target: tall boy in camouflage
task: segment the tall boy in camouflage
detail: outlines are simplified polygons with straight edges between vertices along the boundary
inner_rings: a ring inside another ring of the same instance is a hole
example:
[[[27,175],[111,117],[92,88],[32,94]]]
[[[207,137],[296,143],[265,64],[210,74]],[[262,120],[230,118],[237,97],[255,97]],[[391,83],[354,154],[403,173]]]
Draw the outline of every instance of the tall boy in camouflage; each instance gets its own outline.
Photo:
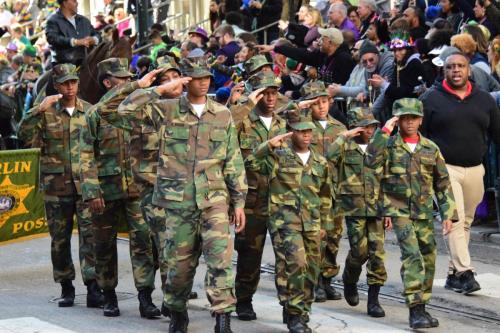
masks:
[[[331,227],[332,200],[331,195],[331,173],[327,162],[324,157],[309,148],[314,127],[309,110],[296,110],[286,111],[287,123],[290,133],[279,135],[263,143],[245,161],[247,168],[260,173],[269,175],[270,181],[270,222],[279,231],[282,249],[285,253],[288,298],[286,306],[287,314],[287,327],[291,333],[312,332],[306,322],[306,318],[311,310],[311,306],[314,299],[314,288],[319,273],[320,255],[320,243],[321,235]]]
[[[334,142],[340,133],[345,131],[346,127],[328,114],[331,103],[331,99],[328,95],[325,85],[322,81],[315,81],[304,84],[301,89],[302,99],[315,102],[310,107],[315,128],[313,130],[313,137],[311,143],[311,149],[313,149],[319,154],[326,157],[327,148]],[[334,228],[328,231],[326,237],[321,243],[321,270],[315,290],[315,302],[323,302],[327,300],[340,300],[342,295],[331,286],[331,282],[332,278],[338,275],[340,267],[337,263],[337,258],[340,240],[343,228],[343,216],[340,214],[335,214],[333,222]],[[334,184],[337,183],[335,173],[333,179]]]
[[[206,289],[212,310],[216,315],[215,332],[230,332],[230,312],[235,310],[234,283],[231,260],[233,243],[229,229],[230,221],[228,214],[231,205],[237,232],[243,231],[245,224],[244,207],[247,188],[245,172],[234,126],[228,109],[207,97],[211,74],[204,63],[183,59],[183,73],[186,77],[161,85],[148,96],[138,90],[122,102],[113,120],[114,125],[130,130],[150,123],[160,138],[159,161],[153,199],[153,204],[164,208],[168,233],[163,258],[168,261],[167,278],[164,301],[171,312],[170,329],[175,332],[185,332],[188,326],[187,301],[192,287],[199,256],[203,253],[207,264]],[[175,100],[159,100],[161,87],[166,90],[179,84],[186,84],[187,95]],[[148,99],[155,107],[143,113],[136,106],[144,103],[143,99]]]
[[[150,230],[141,214],[139,192],[132,176],[130,161],[130,136],[128,132],[114,127],[99,116],[96,110],[103,107],[116,109],[129,93],[138,88],[144,88],[152,83],[155,73],[148,74],[139,81],[130,82],[131,74],[128,70],[128,60],[124,58],[110,58],[98,63],[98,79],[102,86],[108,91],[95,106],[86,113],[87,124],[82,131],[80,152],[81,160],[82,193],[85,201],[101,200],[104,207],[91,205],[91,209],[94,214],[93,227],[95,236],[96,274],[99,285],[104,291],[104,316],[119,316],[119,310],[115,290],[118,283],[117,244],[117,217],[120,212],[125,216],[130,236],[130,254],[135,285],[138,291],[139,307],[141,317],[152,318],[159,316],[161,311],[152,303],[151,294],[154,288],[154,268]]]
[[[383,169],[381,165],[376,169],[370,169],[365,164],[366,149],[370,139],[375,131],[379,122],[375,120],[370,109],[358,107],[349,110],[347,114],[350,130],[341,133],[327,152],[327,159],[331,164],[336,176],[335,212],[345,217],[350,246],[342,278],[344,285],[344,296],[349,305],[356,306],[359,302],[357,284],[363,266],[367,261],[367,281],[369,286],[367,311],[370,316],[377,317],[382,317],[386,314],[379,304],[378,297],[380,288],[386,281],[387,275],[384,263],[384,224],[378,217],[378,201],[381,176]]]
[[[269,223],[269,176],[247,169],[246,172],[249,189],[246,200],[245,209],[247,220],[245,232],[235,236],[235,248],[238,253],[235,287],[237,300],[236,311],[240,320],[256,320],[256,314],[252,305],[252,298],[256,291],[260,276],[260,267],[267,231],[269,231],[273,244],[279,243],[279,234]],[[247,157],[262,143],[275,136],[286,132],[286,120],[276,114],[276,98],[280,84],[274,73],[267,73],[261,72],[251,77],[249,82],[254,90],[263,92],[258,97],[258,101],[256,105],[237,127],[239,143],[243,158]],[[278,296],[282,305],[286,302],[286,277],[284,267],[284,253],[275,251],[276,262],[275,267],[275,278]],[[278,245],[272,248],[279,249]]]
[[[425,310],[425,304],[430,301],[435,270],[436,248],[433,219],[433,199],[435,195],[443,224],[443,233],[447,234],[451,230],[452,220],[457,220],[457,214],[448,174],[444,160],[436,144],[421,135],[418,131],[423,115],[423,105],[418,99],[404,98],[393,102],[393,117],[385,125],[383,129],[377,131],[368,148],[367,165],[373,168],[383,166],[384,170],[381,185],[381,214],[388,226],[393,225],[400,246],[402,263],[401,276],[403,281],[405,298],[410,314],[409,319],[410,327],[415,329],[422,328],[437,327],[440,323]],[[399,133],[393,136],[389,136],[397,123],[399,127]]]
[[[41,103],[26,113],[19,126],[18,136],[22,141],[27,142],[30,147],[41,148],[41,187],[44,193],[45,208],[51,241],[51,252],[54,280],[62,285],[62,295],[58,305],[62,307],[74,306],[75,290],[72,282],[75,278],[75,271],[71,255],[71,239],[75,215],[78,226],[79,236],[79,251],[80,265],[83,281],[87,286],[88,291],[87,300],[87,307],[98,307],[102,305],[102,294],[97,284],[95,273],[94,238],[92,230],[92,223],[89,205],[82,200],[80,176],[80,133],[85,124],[85,112],[92,106],[77,97],[79,79],[75,65],[70,64],[60,64],[53,68],[53,78],[58,95],[47,96]]]

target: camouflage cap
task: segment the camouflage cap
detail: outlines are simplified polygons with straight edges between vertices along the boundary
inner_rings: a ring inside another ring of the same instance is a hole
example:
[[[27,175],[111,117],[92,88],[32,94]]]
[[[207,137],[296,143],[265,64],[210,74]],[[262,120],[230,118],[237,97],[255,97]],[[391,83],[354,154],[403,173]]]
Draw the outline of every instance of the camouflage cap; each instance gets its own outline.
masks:
[[[314,81],[304,84],[300,90],[301,95],[303,100],[308,100],[316,98],[322,96],[328,96],[328,94],[325,86],[323,81]]]
[[[399,116],[408,114],[423,117],[423,105],[421,101],[415,98],[403,98],[396,100],[393,104],[393,116]]]
[[[246,72],[250,75],[251,75],[258,70],[267,65],[272,67],[273,63],[268,61],[266,57],[263,55],[255,55],[244,63],[244,68]]]
[[[194,78],[200,78],[209,76],[213,76],[209,69],[208,64],[207,66],[206,60],[202,59],[189,59],[185,58],[181,60],[180,65],[181,71],[184,76],[188,76]]]
[[[281,86],[281,81],[274,73],[270,72],[264,73],[265,72],[260,72],[248,78],[248,83],[251,89],[252,90],[256,90],[262,88],[267,88],[271,87],[278,88]]]
[[[128,71],[128,59],[124,58],[110,58],[103,61],[99,62],[97,66],[98,68],[98,75],[100,76],[105,74],[110,75],[116,77],[130,77],[134,75]]]
[[[162,72],[166,72],[169,70],[174,70],[181,74],[181,72],[174,58],[169,56],[163,56],[158,58],[157,59],[158,69],[163,69],[164,71]]]
[[[79,80],[79,79],[76,66],[72,64],[61,64],[54,66],[52,70],[52,76],[54,81],[58,83],[62,83],[69,80]]]
[[[301,109],[301,111],[295,103],[293,107],[286,109],[281,115],[286,119],[287,123],[292,129],[301,131],[302,130],[314,129],[316,127],[313,122],[312,117],[311,111],[308,109]]]
[[[363,127],[371,125],[376,125],[380,123],[379,121],[375,119],[372,112],[369,108],[365,107],[355,107],[347,111],[347,115],[348,123],[351,128],[356,127]]]

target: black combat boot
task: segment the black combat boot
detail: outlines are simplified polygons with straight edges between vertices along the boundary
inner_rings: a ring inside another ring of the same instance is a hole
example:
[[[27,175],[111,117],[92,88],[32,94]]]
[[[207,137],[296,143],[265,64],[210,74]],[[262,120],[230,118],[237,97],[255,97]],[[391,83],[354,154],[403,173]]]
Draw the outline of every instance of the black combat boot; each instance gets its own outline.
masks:
[[[425,309],[425,305],[424,303],[423,308],[424,313],[429,320],[431,324],[431,327],[437,327],[439,326],[439,322],[438,319],[435,318],[430,315]]]
[[[188,298],[191,299],[197,299],[198,297],[198,296],[197,292],[191,291]]]
[[[139,304],[139,308],[141,317],[150,319],[155,318],[161,316],[161,312],[160,311],[155,305],[152,301],[151,295],[153,290],[150,288],[146,288],[139,290],[138,296]]]
[[[74,305],[75,293],[75,289],[73,285],[71,280],[65,280],[61,282],[62,291],[61,294],[61,298],[58,303],[59,308],[60,307],[70,307]]]
[[[285,305],[283,305],[282,312],[282,320],[283,324],[287,324],[288,322],[288,315],[287,306]]]
[[[120,315],[120,311],[118,307],[117,296],[115,291],[114,289],[112,290],[106,290],[103,292],[104,296],[103,315],[107,317],[115,317]]]
[[[468,295],[473,292],[480,290],[481,288],[479,284],[475,279],[474,276],[474,272],[471,270],[467,270],[461,274],[459,278],[462,290],[465,295]]]
[[[164,302],[162,302],[161,310],[161,314],[166,317],[170,317],[171,315],[169,308],[168,308]]]
[[[217,313],[216,316],[216,324],[214,328],[214,332],[217,333],[234,333],[231,329],[230,322],[230,313]]]
[[[189,322],[189,320],[187,310],[181,312],[174,311],[170,311],[171,317],[169,328],[169,333],[187,333],[187,329]]]
[[[323,279],[321,275],[320,275],[318,279],[317,283],[314,289],[315,300],[313,301],[321,303],[322,302],[326,302],[327,298],[327,295],[325,289],[324,290]]]
[[[341,293],[336,290],[331,284],[331,282],[332,278],[329,278],[321,277],[323,281],[323,287],[326,294],[326,298],[329,300],[339,300],[342,298]]]
[[[302,315],[288,314],[288,319],[287,328],[289,329],[289,333],[312,333],[312,331],[307,325],[304,321]]]
[[[92,280],[87,283],[87,298],[86,300],[87,304],[86,304],[88,308],[101,308],[103,307],[104,297],[102,291],[99,287],[96,280]]]
[[[355,306],[359,304],[359,295],[358,293],[357,284],[348,284],[344,283],[344,297],[349,305],[351,306]]]
[[[409,308],[409,325],[412,329],[431,328],[431,323],[430,321],[425,314],[423,304],[418,304]]]
[[[369,285],[368,293],[367,312],[369,316],[377,318],[383,317],[385,316],[385,312],[381,306],[380,306],[378,298],[380,289],[380,285]]]
[[[452,290],[456,292],[461,293],[462,291],[462,285],[459,278],[456,276],[456,272],[455,271],[451,274],[448,274],[445,285],[445,289]]]
[[[236,310],[238,317],[239,320],[246,321],[256,320],[257,319],[256,314],[253,308],[252,303],[251,301],[243,301],[241,302],[237,302],[236,306]]]

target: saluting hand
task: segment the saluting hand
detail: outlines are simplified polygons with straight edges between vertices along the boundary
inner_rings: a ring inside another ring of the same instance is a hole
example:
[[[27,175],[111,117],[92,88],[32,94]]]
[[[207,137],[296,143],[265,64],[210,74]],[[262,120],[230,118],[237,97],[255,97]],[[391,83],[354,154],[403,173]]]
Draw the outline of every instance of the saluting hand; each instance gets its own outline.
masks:
[[[231,92],[229,100],[229,104],[235,104],[241,97],[244,91],[244,84],[245,83],[241,82],[237,84],[231,89]]]
[[[316,103],[319,99],[320,98],[315,98],[315,99],[300,101],[298,104],[299,109],[306,109],[310,107],[312,105]]]
[[[167,82],[166,82],[162,84],[155,89],[158,94],[163,95],[173,90],[175,90],[181,86],[190,82],[193,79],[190,77],[183,77]]]
[[[392,133],[399,119],[399,117],[395,116],[390,119],[385,123],[384,127]]]
[[[293,135],[293,132],[289,132],[284,134],[278,135],[268,140],[268,144],[270,148],[277,148],[281,146],[284,142],[287,139]]]
[[[156,69],[152,71],[143,76],[140,80],[137,81],[140,88],[142,89],[147,88],[151,86],[155,80],[157,75],[163,71],[163,69]]]
[[[60,99],[64,96],[61,94],[56,94],[58,95],[53,95],[45,97],[43,101],[40,103],[39,108],[39,112],[44,112],[46,111],[54,104]]]
[[[364,128],[360,127],[357,127],[350,130],[345,131],[340,134],[341,135],[345,138],[348,139],[358,136],[364,131]]]
[[[248,97],[248,99],[254,103],[256,105],[260,100],[263,96],[262,92],[267,88],[261,88],[252,92]]]

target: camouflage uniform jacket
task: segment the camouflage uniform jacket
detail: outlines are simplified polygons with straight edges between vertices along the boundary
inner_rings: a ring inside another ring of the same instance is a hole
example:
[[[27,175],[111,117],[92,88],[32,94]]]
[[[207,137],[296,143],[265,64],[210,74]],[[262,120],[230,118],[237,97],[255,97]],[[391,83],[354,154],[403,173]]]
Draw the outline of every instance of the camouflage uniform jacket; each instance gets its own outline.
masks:
[[[383,166],[383,177],[381,181],[381,216],[402,217],[414,219],[433,219],[433,195],[437,199],[442,220],[457,220],[457,214],[449,177],[444,160],[436,144],[421,135],[418,143],[413,153],[403,140],[399,133],[391,137],[379,128],[375,134],[367,150],[366,164],[373,168]]]
[[[261,144],[274,136],[286,133],[286,121],[278,115],[274,115],[271,124],[269,132],[260,119],[256,107],[248,115],[241,123],[238,127],[238,136],[241,150],[244,160]],[[269,216],[269,177],[246,168],[248,187],[248,191],[245,208],[246,213],[251,214],[255,214],[261,216]]]
[[[81,168],[82,196],[84,200],[88,200],[103,197],[105,201],[116,200],[120,199],[138,197],[138,191],[133,181],[130,163],[130,137],[129,133],[113,126],[100,117],[96,110],[103,107],[116,110],[121,102],[133,91],[138,87],[137,82],[130,82],[109,91],[100,99],[99,103],[92,107],[86,114],[87,126],[82,130],[81,151]]]
[[[380,188],[380,182],[383,169],[381,165],[375,169],[368,168],[365,163],[365,154],[358,144],[352,139],[346,139],[342,136],[339,136],[328,150],[326,158],[331,163],[333,171],[336,175],[337,182],[335,184],[336,188],[335,213],[345,216],[366,217],[377,217],[379,209],[378,203]]]
[[[159,156],[153,203],[159,206],[171,209],[202,209],[219,204],[230,204],[236,208],[244,208],[247,190],[246,175],[234,125],[229,110],[225,107],[207,98],[207,102],[200,119],[196,115],[186,96],[172,100],[160,100],[158,94],[153,90],[137,90],[121,103],[117,113],[107,110],[100,114],[115,126],[128,130],[151,124],[160,137]],[[137,105],[145,105],[146,101],[152,104],[152,108],[144,108],[142,112],[138,112]]]
[[[21,122],[19,128],[18,135],[20,139],[26,142],[33,142],[33,148],[41,148],[40,172],[41,176],[41,187],[47,195],[66,196],[81,194],[80,171],[80,135],[83,128],[86,124],[85,113],[92,105],[78,98],[71,117],[58,101],[44,112],[40,112],[38,106],[29,110]]]
[[[338,138],[339,134],[347,130],[345,126],[341,123],[329,115],[328,114],[326,129],[316,120],[313,121],[316,127],[313,131],[313,135],[311,143],[311,147],[318,153],[323,156],[326,156],[327,151],[326,151],[325,147],[328,148]]]
[[[322,229],[329,230],[333,228],[332,219],[331,172],[326,159],[312,150],[308,161],[304,167],[301,159],[291,148],[285,147],[280,149],[270,150],[267,140],[257,148],[245,161],[246,168],[269,176],[270,182],[269,207],[270,217],[274,228],[301,231],[318,231]]]

